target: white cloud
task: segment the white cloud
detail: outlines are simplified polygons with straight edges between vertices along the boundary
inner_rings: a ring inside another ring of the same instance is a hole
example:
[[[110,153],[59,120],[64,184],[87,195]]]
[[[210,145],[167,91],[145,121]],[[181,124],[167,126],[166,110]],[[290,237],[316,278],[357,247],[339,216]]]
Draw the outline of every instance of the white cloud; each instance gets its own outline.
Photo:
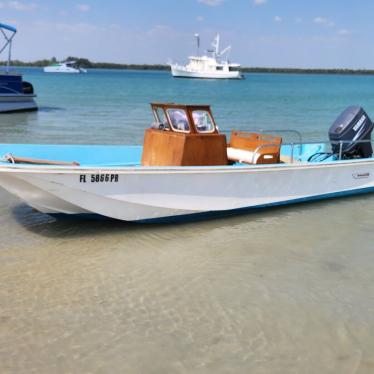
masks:
[[[196,21],[200,22],[204,21],[204,17],[202,16],[197,16],[196,19]]]
[[[335,25],[335,23],[328,19],[323,17],[318,16],[313,19],[313,22],[316,24],[318,24],[330,27],[334,27]]]
[[[257,6],[258,5],[263,5],[267,3],[267,0],[253,0],[253,4]]]
[[[224,1],[226,0],[196,0],[200,3],[210,6],[215,6],[219,5]]]
[[[347,36],[352,34],[352,31],[347,29],[342,29],[338,30],[337,34],[340,36]]]
[[[109,28],[113,30],[118,30],[122,27],[120,25],[113,23],[109,25]]]
[[[16,26],[19,25],[19,21],[18,21],[14,19],[4,19],[3,22],[8,25]],[[0,7],[1,9],[1,4]]]
[[[76,23],[74,24],[62,22],[35,21],[32,24],[34,28],[41,29],[48,29],[52,32],[57,30],[57,31],[77,33],[85,34],[89,34],[94,31],[103,29],[94,24],[84,23]]]
[[[76,7],[76,9],[80,11],[81,12],[87,12],[91,10],[91,7],[87,4],[77,4]]]
[[[278,16],[275,16],[274,19],[275,22],[279,23],[283,21],[282,17]]]
[[[15,0],[12,1],[0,2],[0,9],[10,9],[18,11],[30,11],[34,10],[38,8],[38,5],[35,3],[27,3]]]
[[[168,33],[173,32],[173,31],[170,26],[162,24],[157,24],[159,25],[156,25],[146,32],[146,35],[150,36],[167,34]]]

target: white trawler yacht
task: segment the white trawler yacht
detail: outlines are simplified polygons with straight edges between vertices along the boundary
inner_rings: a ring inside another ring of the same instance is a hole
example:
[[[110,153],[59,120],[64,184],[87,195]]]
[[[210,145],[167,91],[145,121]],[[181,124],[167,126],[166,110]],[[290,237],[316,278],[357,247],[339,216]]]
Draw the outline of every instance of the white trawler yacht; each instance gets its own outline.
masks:
[[[231,48],[231,45],[220,52],[220,36],[217,34],[212,45],[213,49],[206,52],[211,54],[209,55],[199,56],[200,38],[198,34],[195,35],[197,42],[197,56],[190,56],[188,64],[184,66],[176,64],[170,64],[173,77],[186,78],[199,78],[222,79],[242,79],[243,77],[239,69],[240,65],[238,64],[230,63],[227,57],[225,60],[221,59],[226,53],[226,57]]]

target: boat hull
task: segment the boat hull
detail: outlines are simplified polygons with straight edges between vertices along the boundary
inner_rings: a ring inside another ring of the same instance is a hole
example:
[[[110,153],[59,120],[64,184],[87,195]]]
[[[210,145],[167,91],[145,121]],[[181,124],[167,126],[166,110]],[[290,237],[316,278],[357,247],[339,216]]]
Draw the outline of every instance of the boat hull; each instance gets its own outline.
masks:
[[[35,99],[36,95],[32,94],[0,94],[0,113],[6,113],[24,111],[34,111],[38,109],[37,105],[34,99]]]
[[[46,67],[42,70],[46,73],[56,73],[75,74],[80,74],[88,72],[84,69],[79,69],[67,67]]]
[[[238,71],[210,71],[212,72],[207,71],[205,72],[191,71],[187,69],[175,66],[172,66],[171,69],[172,76],[176,78],[184,78],[207,79],[243,79],[243,75]]]
[[[374,159],[320,164],[302,164],[261,166],[157,168],[134,167],[126,168],[82,168],[19,166],[0,166],[0,185],[40,211],[48,214],[89,215],[94,214],[119,220],[144,222],[181,220],[218,215],[222,216],[254,209],[370,192],[374,192]]]

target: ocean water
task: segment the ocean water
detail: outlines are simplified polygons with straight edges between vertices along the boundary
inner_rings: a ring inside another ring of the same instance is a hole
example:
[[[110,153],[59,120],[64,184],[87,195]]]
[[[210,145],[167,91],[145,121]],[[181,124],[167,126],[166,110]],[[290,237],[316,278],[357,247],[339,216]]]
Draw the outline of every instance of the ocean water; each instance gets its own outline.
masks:
[[[0,189],[0,371],[8,373],[256,373],[374,373],[374,196],[369,195],[267,210],[223,219],[176,225],[141,225],[110,221],[59,221],[34,211],[16,198]],[[148,104],[153,101],[167,101],[211,104],[221,130],[240,129],[298,129],[306,139],[326,139],[329,126],[346,106],[359,103],[374,118],[374,76],[346,76],[248,74],[246,81],[173,80],[166,72],[93,71],[81,76],[47,75],[36,69],[24,69],[25,77],[33,83],[38,95],[39,112],[0,116],[0,142],[35,143],[141,144],[144,130],[152,120]]]
[[[301,131],[306,139],[327,139],[328,129],[337,116],[349,105],[358,104],[364,106],[374,118],[374,76],[295,75],[271,74],[248,74],[243,81],[196,80],[174,79],[166,72],[148,72],[105,70],[95,70],[83,75],[44,74],[41,69],[23,69],[25,79],[32,82],[38,95],[39,112],[4,115],[0,117],[0,138],[2,142],[116,144],[142,144],[144,130],[153,120],[150,110],[149,102],[168,102],[206,104],[211,104],[217,123],[222,131],[229,131],[233,129],[293,129]]]

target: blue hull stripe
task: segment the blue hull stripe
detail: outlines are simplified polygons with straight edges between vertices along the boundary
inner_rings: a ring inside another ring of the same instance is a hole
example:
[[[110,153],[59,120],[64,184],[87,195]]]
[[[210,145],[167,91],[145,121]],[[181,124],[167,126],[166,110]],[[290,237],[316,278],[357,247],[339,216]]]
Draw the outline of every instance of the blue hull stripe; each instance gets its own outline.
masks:
[[[365,188],[331,193],[308,197],[260,205],[229,210],[225,210],[204,212],[183,215],[139,220],[129,222],[140,223],[169,223],[188,222],[204,220],[208,219],[226,217],[258,210],[300,203],[304,203],[321,200],[331,199],[370,193],[374,192],[374,187]],[[111,220],[111,218],[97,214],[74,214],[72,215],[60,213],[58,214],[48,214],[56,218],[71,219],[83,219],[106,220]]]

